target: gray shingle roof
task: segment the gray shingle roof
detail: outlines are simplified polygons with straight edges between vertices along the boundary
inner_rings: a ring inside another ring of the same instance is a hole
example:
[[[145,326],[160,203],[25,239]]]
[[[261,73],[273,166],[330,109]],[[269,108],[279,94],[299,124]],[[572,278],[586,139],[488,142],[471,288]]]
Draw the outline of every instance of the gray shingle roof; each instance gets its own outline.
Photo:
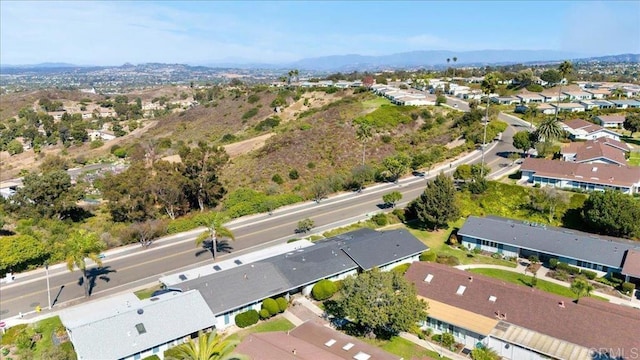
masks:
[[[360,267],[366,270],[376,266],[381,266],[424,251],[428,248],[405,230],[398,230],[379,232],[369,229],[361,229],[319,242],[312,246],[269,258],[174,285],[183,290],[198,289],[215,315],[217,315],[315,282]]]
[[[417,239],[406,230],[402,229],[391,232],[378,232],[374,234],[355,238],[351,242],[344,244],[346,245],[343,249],[362,269],[369,270],[375,267],[380,267],[407,257],[422,253],[428,249],[424,244]]]
[[[160,296],[154,301],[149,300],[138,303],[122,312],[114,311],[112,315],[76,326],[71,326],[65,323],[65,316],[61,313],[61,319],[70,332],[74,347],[79,359],[93,360],[98,359],[117,359],[124,358],[167,342],[186,336],[203,329],[214,327],[215,317],[198,291],[183,293],[174,292]]]
[[[458,235],[497,242],[518,247],[555,255],[568,257],[603,265],[614,268],[621,268],[626,249],[640,248],[640,243],[567,229],[541,225],[510,219],[492,216],[483,218],[470,216],[459,231]]]

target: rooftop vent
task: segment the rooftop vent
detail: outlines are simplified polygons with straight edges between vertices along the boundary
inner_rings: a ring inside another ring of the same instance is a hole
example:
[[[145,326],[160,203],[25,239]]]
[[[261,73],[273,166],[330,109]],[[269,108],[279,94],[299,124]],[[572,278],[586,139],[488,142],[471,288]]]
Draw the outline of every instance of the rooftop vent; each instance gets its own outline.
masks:
[[[490,295],[488,300],[491,302],[494,302],[495,303],[497,299],[497,297],[492,295]]]
[[[323,344],[326,345],[324,346],[330,347],[336,343],[336,340],[335,339],[331,339]]]
[[[142,315],[144,312],[145,311],[141,308],[137,310],[137,313],[140,315]]]
[[[187,280],[187,277],[183,274],[181,274],[178,276],[180,280],[185,281]]]
[[[354,344],[352,343],[347,343],[346,345],[341,348],[346,351],[347,351],[354,347]]]
[[[429,283],[431,282],[434,276],[431,274],[429,274],[425,277],[424,282]]]
[[[143,323],[139,323],[135,325],[136,329],[139,332],[137,333],[141,335],[145,333],[146,333],[146,331],[145,327]]]
[[[598,167],[593,167],[592,170],[592,172],[596,172],[598,169]]]
[[[465,293],[466,287],[467,286],[460,285],[457,290],[456,293],[458,295],[463,295],[464,291]]]
[[[469,282],[473,282],[473,277],[471,276],[469,276],[468,280],[469,278]]]

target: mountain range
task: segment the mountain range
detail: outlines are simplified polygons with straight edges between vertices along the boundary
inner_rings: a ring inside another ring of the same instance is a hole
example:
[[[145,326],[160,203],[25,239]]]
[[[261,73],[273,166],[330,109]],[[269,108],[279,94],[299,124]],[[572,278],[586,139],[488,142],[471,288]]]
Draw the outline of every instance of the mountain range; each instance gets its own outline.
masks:
[[[589,55],[561,51],[547,50],[486,50],[457,52],[440,50],[425,50],[399,53],[387,55],[375,56],[360,55],[356,54],[327,56],[302,59],[294,62],[276,64],[244,62],[238,59],[233,61],[192,64],[200,67],[219,68],[262,69],[295,69],[311,71],[359,71],[389,69],[418,68],[440,68],[448,66],[478,66],[515,64],[519,63],[528,64],[538,64],[558,62],[567,59],[576,62],[619,62],[636,63],[640,62],[640,54],[625,54],[590,57]],[[81,66],[65,63],[52,62],[32,65],[2,65],[2,68],[9,69],[21,68],[26,69],[56,69],[90,67],[107,68],[111,66]],[[122,66],[132,66],[128,63]],[[453,61],[454,56],[458,61]],[[447,59],[452,60],[448,64]]]

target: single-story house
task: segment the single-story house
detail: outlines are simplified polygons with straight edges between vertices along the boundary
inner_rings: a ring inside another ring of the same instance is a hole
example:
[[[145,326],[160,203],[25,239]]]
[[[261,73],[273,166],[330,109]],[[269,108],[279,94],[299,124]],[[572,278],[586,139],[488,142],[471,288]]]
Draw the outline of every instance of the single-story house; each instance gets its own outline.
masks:
[[[521,100],[516,97],[510,96],[494,96],[496,97],[491,97],[491,101],[494,103],[502,105],[511,105],[520,102],[520,101]]]
[[[476,248],[493,253],[499,253],[506,257],[518,257],[527,258],[534,255],[544,262],[554,259],[582,268],[598,271],[603,274],[620,274],[626,266],[629,270],[640,265],[640,260],[629,256],[629,250],[640,251],[640,243],[619,238],[597,235],[574,230],[495,216],[480,217],[470,216],[457,234],[462,245],[470,249]],[[640,272],[633,271],[629,276],[640,280]]]
[[[516,96],[520,101],[522,104],[533,103],[543,103],[545,98],[541,95],[537,94],[519,94],[521,95],[516,95]]]
[[[565,146],[560,150],[564,161],[570,161],[578,163],[599,163],[619,165],[627,165],[625,153],[629,151],[623,143],[607,138],[600,138],[602,139],[590,140],[583,142],[573,142]]]
[[[116,138],[115,134],[111,131],[105,130],[92,130],[88,132],[89,139],[92,141],[98,140],[99,139],[107,141],[112,140]]]
[[[584,140],[603,138],[610,138],[620,142],[620,135],[617,133],[601,126],[582,119],[572,119],[561,123],[562,128],[569,133],[571,139]]]
[[[616,108],[622,109],[633,108],[640,108],[640,101],[634,100],[610,100],[610,102],[614,104]]]
[[[599,109],[611,109],[615,107],[615,105],[609,101],[605,100],[592,100],[592,104],[593,103],[598,106]]]
[[[559,110],[557,111],[560,112],[569,112],[573,113],[578,112],[583,112],[586,110],[584,106],[579,103],[561,103],[557,104],[550,104]]]
[[[172,292],[141,301],[132,293],[94,301],[65,309],[60,312],[60,318],[67,331],[79,360],[112,359],[131,359],[138,360],[153,355],[163,359],[165,350],[181,343],[187,339],[196,337],[200,330],[212,329],[215,323],[215,318],[206,302],[198,291]]]
[[[337,83],[336,81],[335,87],[345,89],[343,88],[347,88],[351,87],[351,83],[350,82],[342,81],[338,81]]]
[[[595,120],[602,126],[606,128],[622,128],[625,120],[625,116],[621,115],[600,115],[595,117]]]
[[[235,315],[251,309],[259,310],[263,300],[271,297],[286,296],[300,292],[306,295],[310,294],[313,285],[322,279],[339,280],[376,267],[384,271],[405,263],[410,263],[419,259],[419,255],[429,249],[406,230],[396,230],[380,232],[369,229],[361,229],[318,242],[314,245],[247,264],[239,263],[237,267],[171,285],[184,291],[199,290],[215,316],[215,325],[218,330],[235,324]]]
[[[549,103],[554,102],[561,101],[562,101],[568,98],[564,93],[559,94],[556,92],[543,92],[539,94],[544,97],[544,102]]]
[[[567,96],[570,101],[588,100],[592,99],[592,94],[588,92],[582,91],[564,91],[563,94]]]
[[[380,348],[369,344],[354,337],[350,336],[326,326],[321,325],[308,321],[291,330],[286,332],[281,331],[277,332],[255,333],[248,336],[237,346],[234,352],[248,356],[252,359],[303,360],[398,360],[403,360],[399,356],[390,354]]]
[[[522,179],[529,183],[544,186],[550,186],[562,188],[592,191],[616,190],[628,194],[635,194],[640,193],[640,167],[634,167],[606,164],[599,164],[577,163],[544,159],[526,158],[521,165]]]
[[[637,334],[640,327],[640,312],[632,308],[583,297],[577,303],[568,298],[525,286],[509,283],[482,275],[468,272],[437,263],[419,262],[411,265],[404,277],[416,285],[417,295],[429,303],[428,317],[423,326],[437,333],[451,332],[457,342],[464,344],[469,350],[481,345],[493,349],[502,359],[530,359],[534,360],[551,359],[575,360],[612,359],[632,359],[640,345],[640,338]]]
[[[610,90],[606,89],[594,89],[588,88],[590,89],[585,89],[584,92],[591,94],[593,100],[594,99],[603,99],[610,96],[611,92]]]
[[[592,100],[580,100],[578,103],[586,109],[584,110],[590,110],[597,109],[600,107]]]

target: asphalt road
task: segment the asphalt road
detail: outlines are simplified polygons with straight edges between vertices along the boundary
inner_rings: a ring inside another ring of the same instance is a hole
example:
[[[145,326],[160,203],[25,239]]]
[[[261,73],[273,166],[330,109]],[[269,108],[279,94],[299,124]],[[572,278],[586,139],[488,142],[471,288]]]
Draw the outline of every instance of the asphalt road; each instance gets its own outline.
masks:
[[[345,193],[317,203],[311,202],[275,210],[272,215],[262,214],[234,220],[229,226],[236,236],[236,240],[228,244],[232,252],[219,254],[219,258],[238,255],[243,252],[284,242],[297,236],[294,232],[299,220],[310,217],[315,223],[315,230],[321,231],[325,229],[346,224],[365,218],[370,214],[380,211],[382,194],[397,190],[404,194],[400,206],[417,197],[424,189],[426,180],[435,176],[436,170],[423,177],[412,176],[402,179],[396,184],[381,184],[365,189],[360,193]],[[162,275],[176,272],[214,262],[210,254],[195,247],[194,239],[201,231],[192,231],[156,241],[150,248],[144,249],[136,245],[107,252],[101,269],[90,268],[91,298],[101,297],[153,283]],[[0,284],[0,320],[31,312],[38,306],[48,308],[46,273],[41,269],[30,273],[17,274],[14,282]],[[69,272],[63,264],[57,264],[49,268],[51,299],[54,309],[86,301],[79,271]],[[516,151],[511,144],[513,135],[520,127],[527,128],[520,121],[501,114],[500,119],[512,125],[503,134],[502,139],[485,153],[485,162],[495,172],[504,172],[511,162],[507,157],[510,152]],[[480,154],[476,154],[472,159],[461,160],[450,167],[445,166],[444,171],[451,173],[460,162],[480,163]],[[447,103],[452,106],[456,103],[459,110],[467,110],[467,103],[451,98]]]

